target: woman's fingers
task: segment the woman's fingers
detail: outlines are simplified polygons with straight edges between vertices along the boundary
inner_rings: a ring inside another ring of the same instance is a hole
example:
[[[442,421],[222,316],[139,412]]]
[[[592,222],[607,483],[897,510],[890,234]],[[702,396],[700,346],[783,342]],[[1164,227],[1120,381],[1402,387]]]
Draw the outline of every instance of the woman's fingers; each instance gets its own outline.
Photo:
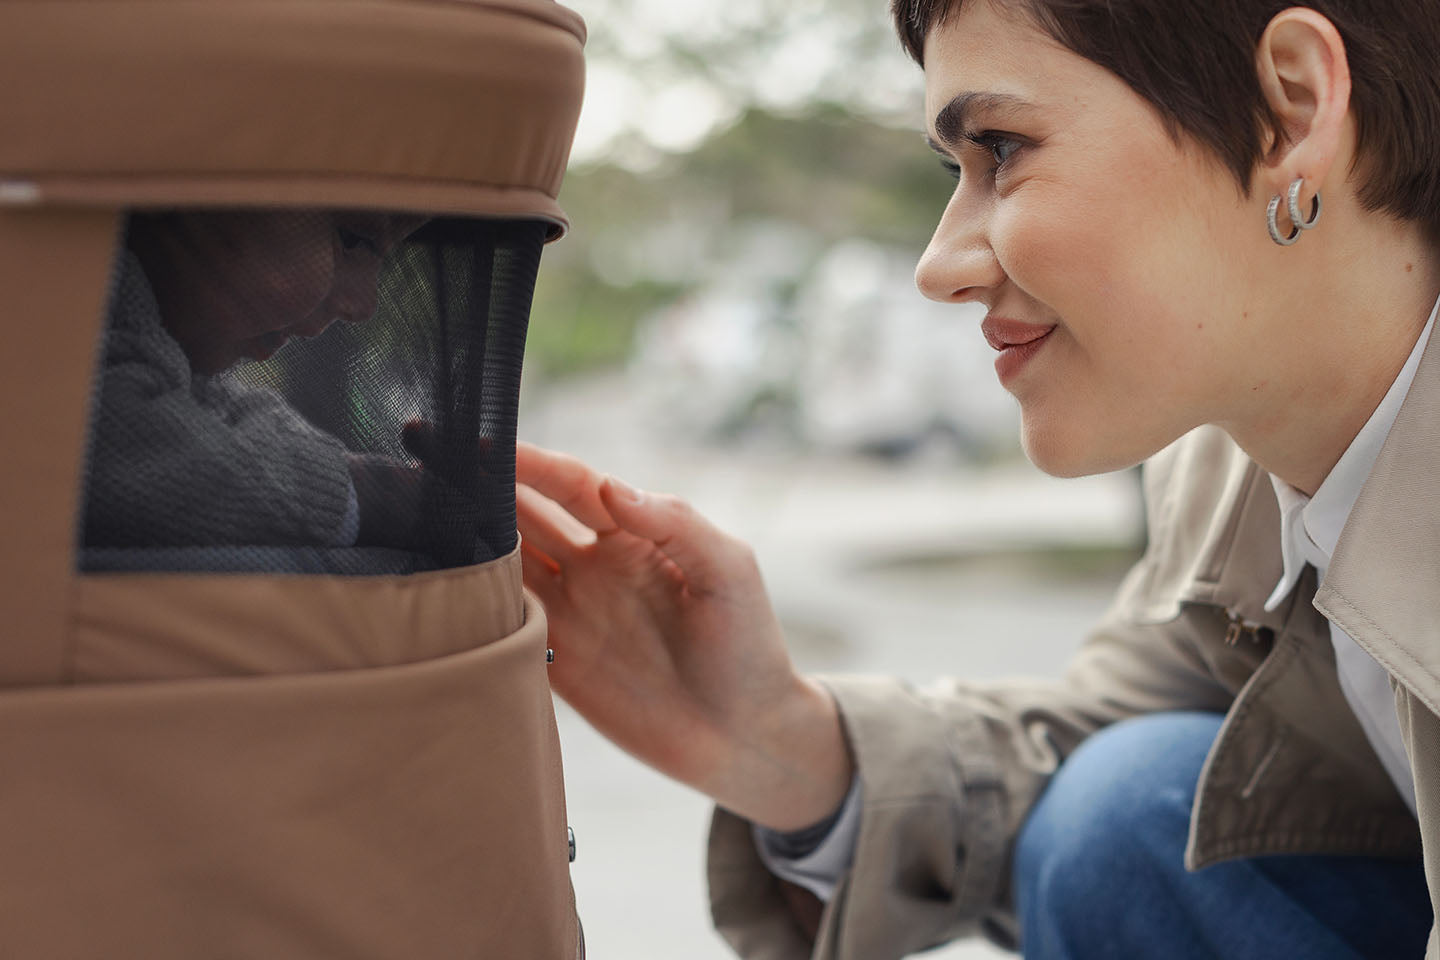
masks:
[[[563,569],[575,550],[591,545],[597,535],[621,530],[654,544],[678,569],[692,590],[720,590],[737,576],[755,574],[754,558],[748,547],[721,531],[682,499],[668,495],[639,493],[614,477],[606,477],[575,458],[522,443],[517,445],[517,502],[523,535]]]
[[[522,442],[517,444],[517,481],[532,488],[561,507],[582,524],[597,533],[615,530],[616,524],[600,500],[598,489],[603,476],[576,458],[542,449]]]
[[[561,566],[577,550],[594,543],[596,534],[553,501],[525,484],[517,484],[516,491],[517,520],[522,539]]]
[[[523,580],[526,586],[533,590],[547,609],[555,609],[563,593],[558,564],[551,558],[522,537],[520,548]]]
[[[635,490],[614,477],[606,477],[599,489],[600,499],[608,514],[627,532],[654,543],[679,569],[692,590],[708,591],[721,589],[738,575],[756,573],[754,557],[748,546],[724,533],[683,499],[669,495],[645,493]]]

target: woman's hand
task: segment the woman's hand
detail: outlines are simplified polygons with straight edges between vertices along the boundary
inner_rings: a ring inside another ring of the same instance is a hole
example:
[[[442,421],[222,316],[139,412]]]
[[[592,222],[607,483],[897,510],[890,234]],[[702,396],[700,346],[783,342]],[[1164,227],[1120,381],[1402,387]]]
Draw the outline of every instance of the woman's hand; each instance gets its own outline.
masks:
[[[553,687],[604,735],[658,770],[705,793],[745,818],[779,830],[797,829],[822,819],[840,805],[853,772],[833,699],[821,686],[795,673],[750,548],[714,527],[678,497],[639,493],[573,459],[521,443],[517,458],[517,497],[526,583],[546,605],[555,660],[550,669]]]

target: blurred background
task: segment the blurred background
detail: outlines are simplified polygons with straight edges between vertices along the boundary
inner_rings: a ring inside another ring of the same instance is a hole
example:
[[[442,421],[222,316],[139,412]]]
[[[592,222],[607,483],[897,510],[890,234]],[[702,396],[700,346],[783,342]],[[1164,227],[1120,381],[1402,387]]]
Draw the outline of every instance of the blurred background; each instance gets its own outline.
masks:
[[[573,453],[640,486],[682,494],[754,545],[798,664],[817,672],[879,672],[912,678],[1058,672],[1141,547],[1139,486],[1131,473],[1060,482],[1039,474],[1018,451],[1016,406],[998,385],[979,326],[983,308],[931,305],[913,288],[913,268],[954,185],[922,142],[921,75],[895,41],[882,0],[566,0],[589,22],[588,88],[572,163],[560,198],[574,225],[568,237],[547,249],[535,298],[520,423],[522,438]],[[570,820],[578,839],[573,875],[590,956],[598,960],[730,957],[710,927],[704,894],[703,849],[710,805],[612,748],[559,703]],[[979,960],[1007,955],[978,941],[928,954],[943,960]]]

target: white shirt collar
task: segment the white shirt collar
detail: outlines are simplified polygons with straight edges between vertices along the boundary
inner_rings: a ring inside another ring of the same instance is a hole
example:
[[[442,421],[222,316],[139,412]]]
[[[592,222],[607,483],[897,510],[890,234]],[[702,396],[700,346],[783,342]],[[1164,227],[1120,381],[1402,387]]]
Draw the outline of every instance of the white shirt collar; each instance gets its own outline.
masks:
[[[1385,396],[1312,498],[1272,474],[1271,479],[1281,511],[1281,541],[1284,573],[1265,605],[1266,610],[1275,610],[1295,586],[1307,562],[1315,566],[1322,577],[1327,569],[1345,524],[1364,484],[1372,470],[1412,383],[1440,307],[1438,300],[1407,360]]]

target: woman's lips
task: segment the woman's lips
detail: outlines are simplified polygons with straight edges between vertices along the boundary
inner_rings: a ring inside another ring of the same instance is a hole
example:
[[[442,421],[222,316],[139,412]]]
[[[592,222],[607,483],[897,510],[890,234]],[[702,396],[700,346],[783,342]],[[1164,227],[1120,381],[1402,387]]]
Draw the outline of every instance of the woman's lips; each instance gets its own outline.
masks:
[[[995,369],[1002,384],[1015,376],[1044,345],[1056,324],[1036,324],[1005,318],[987,316],[982,325],[982,332],[988,344],[1000,353],[995,362]]]

